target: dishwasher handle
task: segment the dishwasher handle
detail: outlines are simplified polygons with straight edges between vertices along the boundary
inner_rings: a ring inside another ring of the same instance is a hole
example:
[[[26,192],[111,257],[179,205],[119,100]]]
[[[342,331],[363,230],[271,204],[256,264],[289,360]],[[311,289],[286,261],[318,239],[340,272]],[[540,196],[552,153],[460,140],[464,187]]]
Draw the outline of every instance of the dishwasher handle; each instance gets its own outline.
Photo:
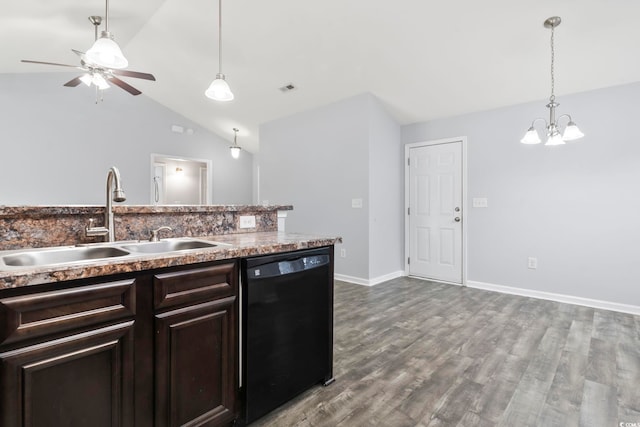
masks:
[[[311,256],[306,256],[291,260],[278,261],[257,266],[248,268],[247,271],[247,278],[250,280],[257,280],[264,279],[292,274],[304,271],[312,270],[318,268],[329,265],[330,260],[329,255],[315,255]]]

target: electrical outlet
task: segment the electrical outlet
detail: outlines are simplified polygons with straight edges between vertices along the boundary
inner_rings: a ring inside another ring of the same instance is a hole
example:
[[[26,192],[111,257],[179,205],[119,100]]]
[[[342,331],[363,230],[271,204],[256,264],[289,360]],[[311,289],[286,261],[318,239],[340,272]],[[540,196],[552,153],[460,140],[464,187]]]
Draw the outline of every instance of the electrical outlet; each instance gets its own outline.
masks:
[[[528,260],[528,268],[531,269],[537,269],[537,262],[538,264],[537,258],[533,257],[529,257]]]
[[[346,258],[347,254],[346,256],[346,250],[345,248],[341,248],[340,251],[340,257],[342,258]]]
[[[255,228],[256,224],[255,216],[251,215],[249,216],[240,216],[239,221],[239,226],[241,229],[244,228]]]

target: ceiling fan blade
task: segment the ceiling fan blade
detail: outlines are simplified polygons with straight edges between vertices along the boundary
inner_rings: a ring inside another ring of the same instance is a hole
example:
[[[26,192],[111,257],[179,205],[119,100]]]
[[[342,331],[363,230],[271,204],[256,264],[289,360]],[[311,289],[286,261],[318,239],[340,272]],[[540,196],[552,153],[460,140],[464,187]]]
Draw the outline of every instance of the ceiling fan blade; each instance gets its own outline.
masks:
[[[69,87],[75,87],[79,85],[82,81],[81,81],[80,77],[77,77],[64,84],[64,86]]]
[[[85,52],[83,52],[73,49],[71,49],[72,51],[80,57],[83,58],[85,54]]]
[[[21,62],[28,63],[39,64],[48,65],[61,66],[75,68],[81,68],[75,65],[64,64],[48,62],[37,61],[29,60],[21,60]]]
[[[118,70],[112,69],[111,74],[143,79],[154,81],[156,80],[154,76],[152,74],[133,71],[125,70]]]
[[[142,92],[125,82],[114,76],[113,76],[109,78],[109,81],[135,96],[141,94]]]

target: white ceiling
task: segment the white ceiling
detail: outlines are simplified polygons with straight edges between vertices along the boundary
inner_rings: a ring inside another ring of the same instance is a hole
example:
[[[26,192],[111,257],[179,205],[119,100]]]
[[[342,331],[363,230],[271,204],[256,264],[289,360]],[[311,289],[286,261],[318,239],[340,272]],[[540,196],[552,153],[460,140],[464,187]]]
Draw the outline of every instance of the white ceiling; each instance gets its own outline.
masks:
[[[218,4],[216,0],[110,0],[110,29],[130,62],[129,69],[154,73],[157,82],[126,79],[149,97],[231,141],[234,127],[239,127],[238,143],[251,151],[258,151],[258,125],[367,91],[377,96],[401,125],[548,98],[550,88],[549,65],[549,30],[543,27],[543,20],[556,14],[564,20],[556,32],[556,95],[640,81],[640,2],[633,0],[544,0],[526,1],[500,0],[394,0],[223,0],[223,71],[237,99],[227,104],[208,100],[203,93],[218,72]],[[104,0],[3,0],[0,18],[0,72],[27,72],[68,71],[57,67],[20,63],[20,58],[76,64],[77,58],[69,49],[87,50],[93,42],[93,28],[86,18],[90,15],[104,15]],[[290,82],[297,86],[297,90],[284,94],[277,89]]]

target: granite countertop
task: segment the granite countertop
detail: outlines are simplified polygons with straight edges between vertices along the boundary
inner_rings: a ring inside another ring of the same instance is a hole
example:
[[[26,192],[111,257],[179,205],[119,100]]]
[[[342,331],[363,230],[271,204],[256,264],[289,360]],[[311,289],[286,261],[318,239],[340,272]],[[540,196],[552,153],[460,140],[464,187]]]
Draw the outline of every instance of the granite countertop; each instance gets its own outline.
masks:
[[[193,239],[223,243],[215,247],[165,253],[146,254],[138,253],[118,257],[44,266],[6,267],[0,266],[0,290],[4,289],[116,274],[191,264],[210,261],[239,258],[265,254],[279,253],[331,245],[342,242],[341,237],[332,237],[274,231],[210,236]],[[0,251],[0,255],[21,252],[20,249],[10,251]],[[114,242],[107,245],[116,246],[121,242]]]

